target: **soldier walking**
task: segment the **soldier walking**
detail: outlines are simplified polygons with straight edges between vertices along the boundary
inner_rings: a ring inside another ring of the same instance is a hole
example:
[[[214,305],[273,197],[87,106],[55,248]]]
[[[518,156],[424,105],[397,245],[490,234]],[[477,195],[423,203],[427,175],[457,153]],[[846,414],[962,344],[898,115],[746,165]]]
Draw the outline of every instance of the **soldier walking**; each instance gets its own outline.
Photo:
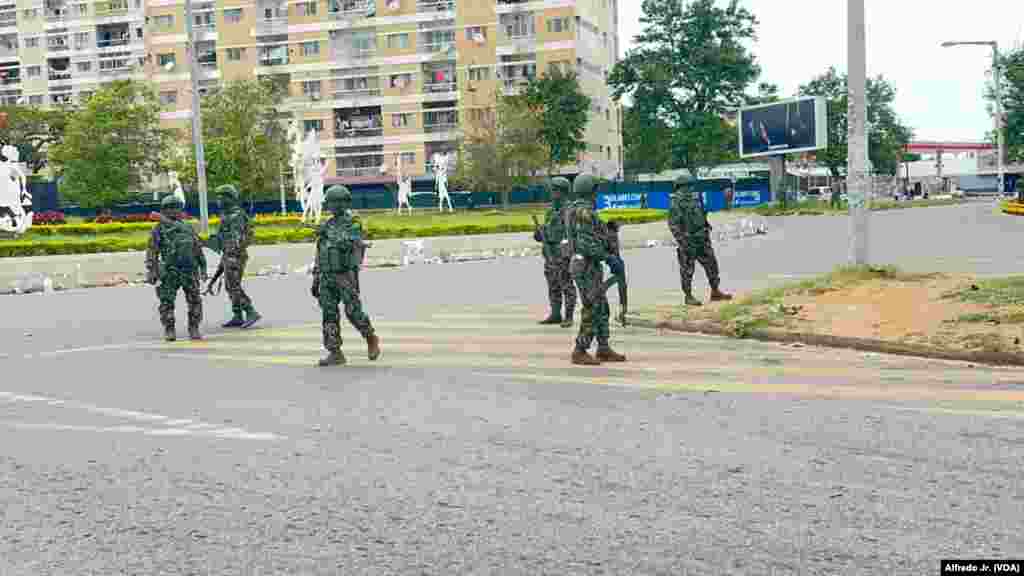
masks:
[[[220,266],[224,275],[224,285],[232,304],[233,318],[222,326],[228,328],[238,327],[249,328],[259,321],[262,317],[254,308],[251,299],[241,287],[248,258],[248,247],[252,242],[253,230],[248,216],[239,204],[239,193],[233,185],[227,184],[217,188],[215,193],[219,196],[222,208],[221,223],[217,232],[207,243],[207,247],[222,255]]]
[[[700,197],[693,188],[691,178],[685,175],[677,178],[672,196],[668,225],[677,244],[677,257],[680,269],[680,277],[686,305],[700,306],[701,302],[692,296],[692,282],[696,261],[701,263],[711,287],[711,301],[731,300],[733,296],[719,291],[720,279],[718,262],[713,250],[710,234],[712,229]]]
[[[544,260],[544,272],[547,284],[551,310],[550,315],[539,323],[543,325],[559,324],[565,328],[572,327],[576,300],[576,291],[569,268],[571,258],[562,254],[561,245],[566,236],[563,214],[564,200],[571,186],[567,178],[555,177],[550,184],[552,203],[545,216],[545,222],[536,230],[534,238],[543,244],[542,252]],[[562,312],[563,300],[565,308],[564,316]]]
[[[156,286],[156,292],[159,299],[159,313],[167,341],[176,341],[175,318],[175,301],[179,288],[184,292],[188,308],[188,327],[190,339],[201,340],[199,326],[202,320],[202,301],[199,282],[206,280],[207,264],[200,239],[191,226],[180,217],[184,206],[174,195],[162,199],[160,223],[153,229],[146,254],[146,282]]]
[[[580,365],[597,365],[603,362],[625,362],[627,357],[612,350],[609,344],[609,329],[610,309],[605,290],[602,263],[610,258],[603,224],[599,222],[593,208],[598,182],[593,176],[583,174],[576,178],[573,188],[576,199],[567,209],[566,216],[569,248],[572,254],[571,273],[578,288],[582,306],[581,324],[571,362]],[[598,342],[596,357],[589,355],[589,349],[595,337]]]
[[[332,212],[332,217],[321,225],[316,234],[316,261],[313,271],[314,280],[311,291],[312,296],[317,299],[322,310],[323,344],[329,355],[318,362],[320,367],[345,364],[346,360],[341,350],[339,303],[343,304],[346,317],[367,341],[368,358],[375,361],[380,355],[379,339],[361,305],[358,278],[358,272],[363,256],[363,234],[361,223],[349,210],[351,203],[351,193],[345,186],[335,185],[326,190],[325,207]]]

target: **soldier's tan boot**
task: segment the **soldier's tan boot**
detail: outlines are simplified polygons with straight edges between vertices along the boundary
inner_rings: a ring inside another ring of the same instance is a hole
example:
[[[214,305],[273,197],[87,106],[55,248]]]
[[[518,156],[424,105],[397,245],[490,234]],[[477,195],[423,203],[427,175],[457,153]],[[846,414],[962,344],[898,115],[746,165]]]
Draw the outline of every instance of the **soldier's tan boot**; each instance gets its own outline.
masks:
[[[319,367],[323,367],[339,365],[345,365],[347,362],[346,358],[340,350],[329,351],[329,354],[318,362]]]
[[[176,341],[176,331],[174,325],[166,325],[165,328],[165,341],[172,342]]]
[[[596,366],[602,364],[599,360],[593,357],[585,350],[575,349],[572,355],[572,363],[576,365],[585,365]]]
[[[376,334],[372,334],[367,337],[367,351],[369,360],[373,361],[379,358],[381,352],[379,344],[380,344],[380,338]]]
[[[597,360],[604,362],[625,362],[626,358],[625,356],[616,352],[608,346],[599,346],[596,356]]]
[[[722,292],[717,288],[713,288],[710,300],[714,302],[719,301],[729,301],[733,299],[732,295]]]

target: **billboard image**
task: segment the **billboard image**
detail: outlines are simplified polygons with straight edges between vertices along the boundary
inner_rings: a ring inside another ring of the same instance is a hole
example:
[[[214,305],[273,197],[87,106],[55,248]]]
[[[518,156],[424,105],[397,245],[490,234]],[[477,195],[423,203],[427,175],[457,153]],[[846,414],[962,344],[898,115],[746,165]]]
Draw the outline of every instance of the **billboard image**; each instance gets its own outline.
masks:
[[[740,109],[738,119],[740,157],[744,158],[819,150],[827,147],[827,129],[826,100],[820,97],[809,97]]]

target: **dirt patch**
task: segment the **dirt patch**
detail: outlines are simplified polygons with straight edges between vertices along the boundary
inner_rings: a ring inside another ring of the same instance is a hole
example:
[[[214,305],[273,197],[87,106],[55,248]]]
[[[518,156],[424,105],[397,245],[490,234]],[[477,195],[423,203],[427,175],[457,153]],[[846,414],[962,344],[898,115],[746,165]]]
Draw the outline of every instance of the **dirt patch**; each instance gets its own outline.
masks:
[[[734,302],[708,305],[700,308],[662,307],[645,314],[659,321],[684,320],[693,325],[716,326],[740,337],[754,329],[773,329],[788,332],[880,341],[961,351],[1024,353],[1024,277],[980,280],[964,275],[909,275],[890,269],[845,269],[812,281],[744,295]]]

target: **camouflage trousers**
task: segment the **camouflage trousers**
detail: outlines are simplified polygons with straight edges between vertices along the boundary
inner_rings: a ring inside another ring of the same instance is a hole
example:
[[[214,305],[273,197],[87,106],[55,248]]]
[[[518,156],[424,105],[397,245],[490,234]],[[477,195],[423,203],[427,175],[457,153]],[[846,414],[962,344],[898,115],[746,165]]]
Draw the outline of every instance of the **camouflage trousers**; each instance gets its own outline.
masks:
[[[577,350],[588,350],[596,336],[599,347],[607,347],[609,340],[609,330],[610,308],[603,285],[603,270],[600,262],[591,260],[576,260],[572,261],[572,275],[578,289],[582,306],[581,323],[576,342]]]
[[[175,302],[179,288],[184,292],[188,308],[188,322],[190,328],[198,328],[202,320],[203,315],[202,306],[202,299],[200,289],[200,280],[198,274],[181,272],[174,270],[166,270],[161,276],[159,285],[155,288],[159,301],[159,311],[161,322],[164,327],[175,327]]]
[[[354,272],[340,274],[326,273],[319,275],[319,304],[322,310],[323,343],[326,350],[330,352],[339,352],[343,341],[340,332],[340,324],[339,305],[343,305],[346,318],[359,332],[365,339],[375,334],[369,318],[362,308],[356,277]]]
[[[247,260],[247,257],[243,256],[230,264],[225,261],[224,274],[224,287],[231,301],[233,314],[237,318],[241,318],[243,312],[251,314],[254,312],[251,299],[244,291],[242,287],[242,281]]]
[[[692,281],[695,270],[695,266],[698,261],[705,270],[706,276],[712,289],[717,289],[720,283],[719,265],[709,238],[708,241],[698,244],[690,244],[684,249],[677,249],[677,255],[680,271],[681,286],[684,293],[690,294],[692,289]]]
[[[565,311],[562,318],[573,318],[576,302],[576,290],[569,269],[570,260],[559,255],[550,256],[546,254],[544,262],[544,272],[547,283],[549,298],[552,314],[561,314],[564,300]]]

